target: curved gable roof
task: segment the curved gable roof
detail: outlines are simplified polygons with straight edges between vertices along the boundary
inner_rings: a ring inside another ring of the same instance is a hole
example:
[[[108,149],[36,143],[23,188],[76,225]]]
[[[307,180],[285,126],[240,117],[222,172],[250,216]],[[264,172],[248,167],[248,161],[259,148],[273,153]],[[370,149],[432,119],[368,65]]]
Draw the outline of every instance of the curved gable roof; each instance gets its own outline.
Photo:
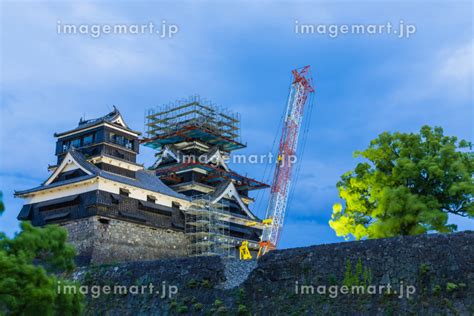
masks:
[[[78,131],[105,123],[108,123],[138,135],[142,132],[135,131],[129,128],[125,122],[119,110],[114,106],[114,110],[111,112],[101,117],[93,119],[85,120],[81,118],[76,128],[63,132],[54,134],[55,137],[58,137]]]
[[[163,183],[153,172],[145,170],[137,170],[135,179],[112,173],[100,169],[88,161],[83,154],[73,148],[71,148],[67,153],[65,158],[52,175],[42,185],[32,189],[21,191],[15,191],[15,196],[18,196],[43,190],[68,184],[79,182],[96,177],[101,177],[113,181],[136,187],[185,200],[189,200],[189,197],[176,192]],[[68,163],[73,163],[75,164],[86,173],[86,175],[70,179],[51,183],[61,172]]]

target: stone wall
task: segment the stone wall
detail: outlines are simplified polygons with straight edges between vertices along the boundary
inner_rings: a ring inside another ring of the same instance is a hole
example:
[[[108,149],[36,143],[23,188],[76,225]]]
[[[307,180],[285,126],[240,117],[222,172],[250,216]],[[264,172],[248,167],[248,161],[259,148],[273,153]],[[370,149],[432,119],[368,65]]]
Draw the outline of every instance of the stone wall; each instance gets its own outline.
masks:
[[[198,315],[237,315],[446,315],[474,315],[474,232],[469,231],[443,235],[438,234],[332,244],[273,251],[257,262],[222,260],[217,257],[191,258],[129,263],[117,265],[84,267],[76,271],[73,277],[84,284],[107,286],[121,285],[134,286],[152,284],[159,287],[163,284],[177,287],[178,293],[171,298],[149,293],[141,294],[102,295],[97,298],[88,297],[86,314],[95,315],[99,314],[118,315],[128,314],[155,315],[183,314]],[[362,284],[366,293],[356,294],[340,294],[331,298],[329,287],[340,287],[344,285]],[[301,294],[301,287],[296,292],[295,285],[316,286],[325,285],[328,293]],[[369,288],[390,283],[393,289],[391,293],[369,294]],[[414,287],[416,291],[409,296],[394,292],[399,290],[401,285]]]
[[[93,216],[88,218],[80,219],[73,221],[63,225],[69,232],[68,237],[70,242],[75,245],[78,255],[77,259],[78,265],[115,263],[127,261],[132,261],[149,260],[161,258],[178,258],[187,256],[187,241],[184,232],[157,228],[104,217]]]

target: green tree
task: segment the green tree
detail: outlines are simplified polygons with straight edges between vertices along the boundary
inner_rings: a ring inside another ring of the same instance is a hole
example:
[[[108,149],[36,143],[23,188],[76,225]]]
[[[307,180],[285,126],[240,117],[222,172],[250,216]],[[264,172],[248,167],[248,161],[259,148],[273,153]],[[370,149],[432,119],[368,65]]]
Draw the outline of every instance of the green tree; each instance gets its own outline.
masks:
[[[59,273],[70,271],[74,268],[73,260],[75,253],[74,248],[66,243],[67,234],[65,229],[52,225],[39,228],[33,227],[29,222],[22,222],[21,226],[22,230],[12,238],[8,238],[4,233],[0,231],[0,315],[77,315],[81,313],[83,296],[80,292],[68,294],[58,293],[58,284],[77,286],[75,283],[58,277]],[[0,192],[0,215],[4,211]]]
[[[472,149],[471,143],[454,137],[444,136],[442,128],[424,126],[419,133],[383,133],[373,140],[365,151],[356,151],[355,157],[362,157],[369,161],[358,163],[355,169],[342,175],[341,180],[337,185],[340,197],[345,201],[345,207],[338,203],[334,204],[332,217],[329,224],[338,235],[347,238],[351,235],[357,239],[365,238],[380,238],[401,235],[415,235],[431,231],[444,232],[451,232],[457,229],[456,225],[448,224],[448,213],[472,218],[474,214],[474,184],[473,180],[474,166],[474,156],[468,150]]]

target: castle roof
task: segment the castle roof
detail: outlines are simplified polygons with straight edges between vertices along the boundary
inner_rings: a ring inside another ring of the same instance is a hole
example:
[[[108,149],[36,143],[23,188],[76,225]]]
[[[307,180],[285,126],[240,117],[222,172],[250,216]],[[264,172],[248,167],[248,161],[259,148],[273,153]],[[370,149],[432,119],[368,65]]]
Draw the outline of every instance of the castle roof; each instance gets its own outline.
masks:
[[[100,124],[107,123],[114,125],[120,128],[139,135],[141,134],[141,132],[135,131],[129,128],[125,122],[119,110],[114,106],[113,111],[101,117],[93,119],[85,120],[81,118],[76,128],[63,132],[54,134],[55,137],[59,137],[82,130],[88,128],[100,125]]]
[[[235,199],[240,206],[244,213],[252,219],[258,219],[249,209],[242,200],[234,184],[231,180],[228,180],[223,182],[218,186],[214,192],[206,195],[203,199],[209,198],[212,203],[215,203],[221,200],[224,196],[228,196]]]
[[[99,177],[124,184],[174,197],[184,200],[189,200],[189,198],[182,194],[176,192],[164,184],[152,171],[144,170],[137,170],[135,174],[135,178],[131,178],[116,174],[100,169],[91,163],[87,161],[86,157],[80,152],[73,148],[71,148],[67,153],[62,163],[50,177],[50,178],[41,185],[31,189],[20,191],[15,191],[15,196],[20,196],[48,189],[79,182],[94,178]],[[53,182],[51,181],[60,173],[61,165],[66,163],[71,160],[81,169],[87,174],[85,175],[70,179]]]

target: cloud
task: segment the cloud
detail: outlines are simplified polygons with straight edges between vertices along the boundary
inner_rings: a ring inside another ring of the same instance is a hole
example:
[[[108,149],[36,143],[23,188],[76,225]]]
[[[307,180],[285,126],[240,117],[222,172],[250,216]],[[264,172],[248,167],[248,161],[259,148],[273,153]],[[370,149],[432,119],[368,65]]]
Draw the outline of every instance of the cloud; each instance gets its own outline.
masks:
[[[78,24],[144,24],[152,22],[159,26],[163,19],[152,20],[128,14],[125,10],[111,9],[109,5],[101,4],[71,2],[66,4],[51,5],[28,4],[30,10],[25,10],[24,5],[7,3],[4,10],[10,13],[2,24],[11,31],[3,33],[5,43],[15,43],[15,45],[5,45],[2,52],[3,76],[2,82],[7,89],[16,88],[26,81],[35,81],[35,86],[31,87],[44,89],[53,86],[64,86],[89,87],[93,85],[101,86],[129,80],[150,80],[150,76],[157,82],[184,80],[183,76],[187,75],[187,70],[193,69],[197,60],[201,66],[208,65],[209,73],[215,73],[213,63],[217,56],[213,47],[206,46],[206,38],[196,38],[189,28],[193,21],[185,21],[182,26],[187,32],[181,31],[172,39],[161,39],[157,36],[149,34],[129,35],[104,35],[99,38],[78,34],[72,35],[56,33],[57,22]],[[206,71],[200,71],[200,76],[208,81],[213,76]],[[18,41],[19,38],[28,38],[28,41]],[[15,17],[22,16],[21,24]],[[202,45],[198,51],[192,48]],[[30,47],[35,47],[33,55]],[[170,15],[176,14],[172,10]]]
[[[401,67],[397,74],[404,80],[398,88],[396,87],[392,102],[404,106],[427,100],[431,100],[435,97],[441,98],[444,101],[451,101],[446,106],[453,104],[464,104],[464,101],[470,101],[472,96],[472,83],[473,65],[472,58],[473,54],[472,45],[472,38],[467,43],[445,48],[441,51],[428,57],[421,55]]]
[[[472,100],[473,74],[474,66],[473,57],[474,59],[473,43],[472,38],[470,41],[458,47],[447,49],[440,53],[438,58],[439,66],[434,68],[434,80],[436,83],[436,87],[444,87],[442,91],[446,91],[449,96],[461,99],[462,100]]]

